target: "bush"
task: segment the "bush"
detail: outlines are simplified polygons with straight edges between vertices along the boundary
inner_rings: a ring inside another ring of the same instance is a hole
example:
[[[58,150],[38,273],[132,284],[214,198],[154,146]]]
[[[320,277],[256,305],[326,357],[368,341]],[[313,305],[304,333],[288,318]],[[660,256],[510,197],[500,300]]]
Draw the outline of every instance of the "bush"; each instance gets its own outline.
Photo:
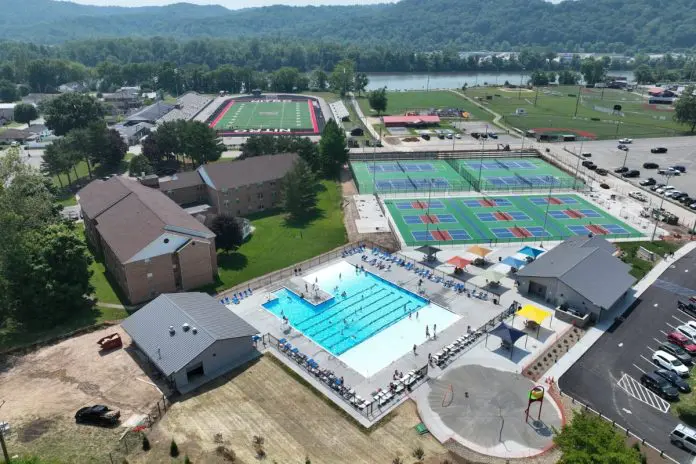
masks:
[[[412,454],[413,456],[414,457],[419,460],[419,461],[423,459],[425,453],[424,452],[423,448],[419,446],[420,447],[418,447],[414,449]]]
[[[152,448],[151,447],[149,440],[146,435],[143,434],[142,441],[142,450],[144,451],[148,451]]]
[[[685,403],[677,405],[677,413],[680,419],[686,424],[692,426],[696,425],[696,405],[683,402]]]
[[[311,461],[309,457],[307,456],[305,460],[305,464],[311,464]]]
[[[234,462],[236,459],[236,455],[234,451],[224,446],[218,446],[216,449],[216,453],[220,456],[226,461],[230,462]]]
[[[178,457],[179,455],[179,450],[177,445],[173,438],[170,444],[170,456],[173,457]]]
[[[188,456],[189,455],[185,455],[184,462],[184,464],[191,464],[191,462]]]
[[[395,457],[392,462],[392,464],[403,464],[403,460],[399,457]]]

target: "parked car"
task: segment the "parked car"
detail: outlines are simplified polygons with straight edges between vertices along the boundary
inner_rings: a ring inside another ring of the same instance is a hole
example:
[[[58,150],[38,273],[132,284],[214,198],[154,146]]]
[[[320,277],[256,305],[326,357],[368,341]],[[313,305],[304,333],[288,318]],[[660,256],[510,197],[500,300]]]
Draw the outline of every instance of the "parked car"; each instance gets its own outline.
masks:
[[[679,300],[677,303],[678,309],[688,314],[693,317],[696,317],[696,304],[690,301],[687,302]]]
[[[664,378],[653,373],[646,373],[641,376],[640,380],[641,384],[661,397],[667,400],[674,401],[679,399],[679,391]]]
[[[676,330],[684,335],[689,339],[690,343],[696,343],[696,329],[688,325],[684,324],[677,327]]]
[[[638,191],[633,191],[628,194],[628,196],[642,202],[646,202],[647,200],[647,198],[642,192]]]
[[[652,358],[653,363],[660,367],[671,371],[682,377],[689,377],[689,369],[675,357],[661,350],[658,350],[653,353]]]
[[[595,164],[593,163],[589,165],[588,164],[587,169],[591,170],[595,170],[599,167]]]
[[[594,163],[592,161],[588,160],[584,161],[580,164],[584,167],[589,167],[590,165],[594,165]]]
[[[668,191],[673,190],[674,190],[675,187],[671,186],[663,186],[658,188],[654,191],[658,194],[662,194]]]
[[[621,144],[630,144],[632,143],[632,139],[627,138],[623,138],[619,140],[620,145]]]
[[[427,141],[431,139],[431,136],[428,134],[422,134],[421,137],[425,140]]]
[[[624,151],[628,151],[629,149],[626,145],[622,144],[620,144],[616,147],[620,150]]]
[[[687,198],[688,196],[688,194],[683,192],[680,193],[672,196],[673,199],[677,201],[681,201],[683,198]]]
[[[696,431],[683,424],[678,424],[669,435],[671,442],[676,446],[691,452],[696,452]]]
[[[593,156],[592,155],[590,152],[584,152],[580,155],[585,158],[589,158]]]
[[[673,170],[670,168],[666,168],[668,169],[658,169],[658,174],[663,175],[678,176],[682,173],[679,171]]]
[[[641,171],[633,169],[635,170],[630,170],[627,172],[622,173],[622,177],[627,178],[636,178],[640,176],[640,172]]]
[[[112,426],[118,424],[120,416],[120,411],[111,409],[103,405],[95,405],[81,408],[76,412],[75,417],[76,423],[92,424],[102,426]]]
[[[653,185],[650,189],[651,191],[656,192],[658,189],[663,187],[667,185],[663,183],[655,183],[657,184],[653,184]]]
[[[669,152],[667,151],[669,150],[665,147],[655,147],[651,149],[651,153],[660,154]]]
[[[660,166],[656,163],[652,162],[647,162],[643,164],[643,168],[648,169],[658,169],[659,167]]]
[[[670,169],[677,171],[678,171],[681,173],[685,173],[686,171],[686,170],[685,166],[679,165],[672,165],[674,166],[670,166]]]
[[[458,133],[457,133],[453,136],[457,139],[461,139],[462,137],[462,135]]]
[[[683,193],[683,192],[676,190],[673,190],[665,192],[665,197],[670,198],[674,198],[679,195]]]
[[[498,139],[498,135],[494,132],[489,132],[488,131],[487,136],[493,139]]]
[[[628,170],[630,169],[624,166],[614,169],[615,174],[616,173],[622,173],[630,171]]]
[[[691,209],[692,209],[696,210],[696,202],[695,202],[689,205],[690,210]]]
[[[601,183],[600,186],[600,188],[605,189],[610,189],[610,186],[609,185],[605,183]],[[696,203],[695,204],[696,206]]]
[[[691,355],[687,351],[675,344],[670,342],[663,342],[658,348],[658,349],[666,352],[673,355],[683,363],[688,366],[693,365],[693,360]]]
[[[690,339],[680,332],[674,331],[667,335],[668,342],[673,343],[683,349],[692,356],[696,355],[696,345]]]
[[[656,180],[654,178],[650,177],[650,178],[644,180],[640,182],[640,185],[643,186],[651,186],[656,184]]]
[[[687,393],[691,392],[691,388],[688,383],[679,376],[673,372],[669,370],[663,369],[657,369],[654,373],[668,381],[670,384],[678,389],[680,393]]]
[[[693,198],[687,195],[688,196],[683,197],[677,201],[685,205],[689,205],[695,202],[696,200],[696,199]]]
[[[594,171],[599,175],[605,176],[609,173],[608,172],[606,169],[602,168],[598,168]]]

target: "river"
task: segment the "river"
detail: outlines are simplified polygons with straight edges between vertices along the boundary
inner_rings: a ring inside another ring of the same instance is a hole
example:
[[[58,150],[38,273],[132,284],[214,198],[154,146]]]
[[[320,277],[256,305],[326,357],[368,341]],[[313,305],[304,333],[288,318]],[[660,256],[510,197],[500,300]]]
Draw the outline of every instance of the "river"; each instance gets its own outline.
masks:
[[[492,84],[503,84],[506,80],[512,84],[519,84],[521,79],[528,80],[530,74],[525,72],[524,76],[520,73],[471,72],[469,73],[368,73],[369,82],[367,89],[372,91],[386,86],[388,90],[421,90],[443,88],[460,88],[466,83],[469,87],[477,85]],[[633,81],[633,71],[608,71],[609,75],[627,77],[628,81]]]

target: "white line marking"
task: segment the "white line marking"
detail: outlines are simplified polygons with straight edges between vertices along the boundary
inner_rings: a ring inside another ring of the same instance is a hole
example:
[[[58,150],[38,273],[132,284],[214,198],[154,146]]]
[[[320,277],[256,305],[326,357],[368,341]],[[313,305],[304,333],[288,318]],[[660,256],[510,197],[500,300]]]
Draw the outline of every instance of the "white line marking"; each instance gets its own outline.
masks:
[[[642,355],[639,356],[650,364],[654,366],[655,364],[654,362],[646,358]]]
[[[640,371],[643,373],[648,373],[645,371],[641,368],[635,364],[633,364],[634,366],[635,367]]]
[[[670,407],[670,404],[651,391],[646,388],[635,379],[627,374],[623,374],[617,385],[629,395],[642,402],[664,413],[668,411]],[[623,408],[622,409],[630,414],[630,410]]]
[[[682,324],[686,324],[687,323],[677,318],[676,316],[672,315],[673,318],[678,321]]]
[[[665,324],[667,325],[673,329],[676,329],[676,327],[668,323]]]
[[[655,351],[657,351],[649,346],[647,346],[647,347],[650,351],[654,353]]]
[[[632,414],[633,413],[629,410],[625,408],[622,408],[622,410],[628,414]]]

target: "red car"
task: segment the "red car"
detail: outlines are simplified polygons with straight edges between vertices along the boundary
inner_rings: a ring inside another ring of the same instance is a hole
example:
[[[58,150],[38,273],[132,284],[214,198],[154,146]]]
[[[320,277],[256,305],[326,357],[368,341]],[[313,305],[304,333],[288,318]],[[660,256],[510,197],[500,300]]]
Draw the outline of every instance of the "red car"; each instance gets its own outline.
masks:
[[[689,353],[692,356],[696,355],[696,344],[691,343],[691,342],[687,337],[682,334],[678,332],[672,332],[667,335],[667,340],[679,346]]]

